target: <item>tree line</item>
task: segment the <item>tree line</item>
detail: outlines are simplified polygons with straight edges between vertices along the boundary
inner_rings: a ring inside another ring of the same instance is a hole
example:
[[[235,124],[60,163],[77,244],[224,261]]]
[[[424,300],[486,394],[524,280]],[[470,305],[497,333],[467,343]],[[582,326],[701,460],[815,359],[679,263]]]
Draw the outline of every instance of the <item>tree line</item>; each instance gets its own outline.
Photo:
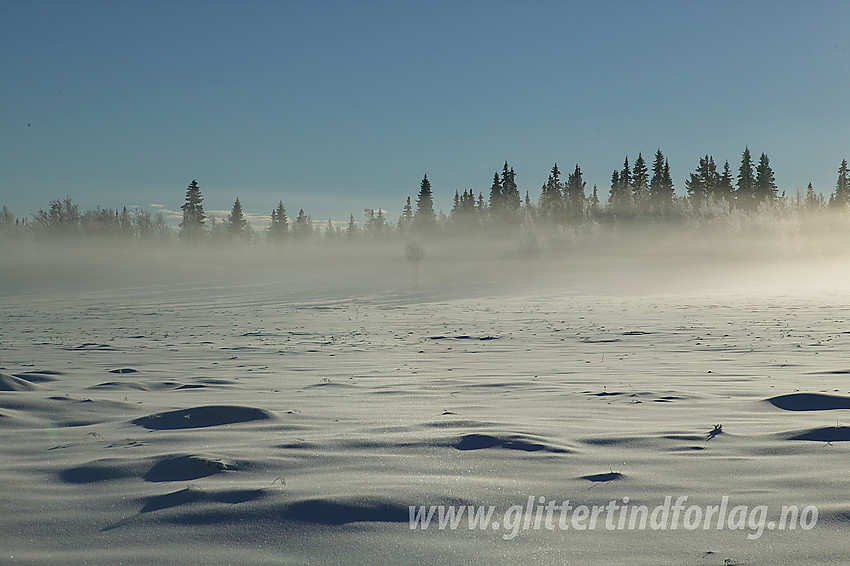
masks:
[[[829,208],[846,210],[850,205],[850,185],[847,159],[841,161],[835,188],[828,200],[816,193],[810,182],[805,193],[789,197],[779,192],[768,156],[762,152],[756,164],[747,146],[743,152],[737,172],[733,173],[728,160],[720,170],[711,154],[703,156],[685,182],[685,195],[677,197],[670,172],[670,165],[660,149],[656,151],[650,169],[640,152],[631,166],[627,155],[621,168],[613,170],[607,195],[601,199],[596,184],[589,192],[579,164],[564,179],[557,163],[553,166],[535,202],[527,190],[523,198],[518,188],[514,169],[506,161],[500,171],[496,171],[486,197],[483,191],[455,191],[452,207],[448,215],[435,211],[431,183],[426,174],[421,181],[414,205],[408,195],[397,222],[387,220],[384,209],[365,209],[361,223],[351,214],[344,229],[331,220],[319,227],[302,208],[294,219],[290,218],[282,200],[271,210],[269,223],[262,233],[257,233],[248,222],[238,196],[229,215],[220,220],[205,213],[200,185],[194,179],[187,187],[176,237],[185,242],[216,241],[256,242],[262,239],[272,243],[320,238],[331,241],[345,239],[425,236],[440,233],[467,233],[478,230],[507,232],[531,226],[568,227],[588,222],[633,222],[642,219],[653,221],[716,216],[738,209],[751,212],[771,203],[788,202],[806,210]],[[143,241],[168,241],[175,235],[160,211],[154,215],[142,209],[129,210],[96,209],[82,212],[70,198],[52,200],[48,207],[24,219],[16,219],[5,204],[0,211],[0,236],[7,238],[28,234],[44,234],[63,237],[75,236],[118,237]]]

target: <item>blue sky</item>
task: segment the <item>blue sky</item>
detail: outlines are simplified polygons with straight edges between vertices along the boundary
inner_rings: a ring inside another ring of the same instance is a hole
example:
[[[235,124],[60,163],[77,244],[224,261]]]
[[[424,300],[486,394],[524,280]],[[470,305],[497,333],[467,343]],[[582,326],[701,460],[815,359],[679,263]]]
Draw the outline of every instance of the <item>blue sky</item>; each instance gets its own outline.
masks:
[[[487,192],[494,173],[507,159],[516,171],[519,188],[535,201],[554,161],[565,173],[579,163],[589,184],[607,195],[612,170],[641,152],[649,162],[658,147],[668,156],[678,193],[701,155],[712,154],[720,165],[727,159],[736,171],[744,146],[770,157],[780,189],[791,193],[811,181],[820,192],[832,192],[841,160],[850,156],[850,1],[785,2],[600,1],[596,2],[297,2],[221,1],[117,2],[2,0],[0,8],[0,198],[20,217],[47,206],[50,199],[70,195],[82,208],[156,205],[178,211],[189,181],[198,179],[208,210],[228,210],[238,195],[246,211],[266,215],[281,199],[292,217],[302,208],[316,220],[358,218],[365,208],[383,208],[395,220],[408,194],[415,198],[423,173],[431,178],[436,206],[448,212],[455,191]]]

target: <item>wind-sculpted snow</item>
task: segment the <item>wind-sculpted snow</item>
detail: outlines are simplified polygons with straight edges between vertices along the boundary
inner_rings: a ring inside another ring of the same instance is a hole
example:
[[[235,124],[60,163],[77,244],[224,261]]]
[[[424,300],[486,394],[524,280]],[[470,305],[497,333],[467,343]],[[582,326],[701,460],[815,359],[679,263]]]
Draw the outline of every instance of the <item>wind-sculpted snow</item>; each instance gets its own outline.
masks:
[[[181,410],[169,411],[135,419],[132,423],[149,429],[162,430],[187,429],[219,426],[274,418],[273,414],[265,410],[252,407],[247,407],[223,405],[195,407]]]
[[[817,393],[794,393],[769,398],[768,402],[778,408],[793,411],[822,411],[840,409],[850,409],[850,397],[845,396]]]
[[[850,389],[847,382],[850,316],[845,262],[792,254],[753,263],[750,253],[714,259],[707,244],[685,239],[633,239],[630,259],[604,245],[527,259],[474,246],[445,248],[426,242],[417,288],[399,246],[382,248],[386,255],[318,249],[316,258],[285,252],[266,264],[261,250],[221,257],[207,249],[183,263],[143,253],[62,272],[61,265],[34,267],[32,285],[0,287],[0,528],[4,561],[43,564],[188,563],[403,564],[526,563],[657,564],[844,564],[850,507],[841,497],[846,491]],[[505,512],[544,500],[594,507],[625,500],[653,508],[669,496],[698,505],[767,505],[777,516],[784,505],[817,506],[820,516],[813,530],[765,531],[757,541],[734,529],[621,530],[585,529],[546,529],[546,511],[509,541],[500,527],[446,528],[410,529],[410,507],[495,506],[493,521],[505,522]],[[15,278],[0,268],[0,281],[14,283]],[[682,242],[698,245],[685,254]]]

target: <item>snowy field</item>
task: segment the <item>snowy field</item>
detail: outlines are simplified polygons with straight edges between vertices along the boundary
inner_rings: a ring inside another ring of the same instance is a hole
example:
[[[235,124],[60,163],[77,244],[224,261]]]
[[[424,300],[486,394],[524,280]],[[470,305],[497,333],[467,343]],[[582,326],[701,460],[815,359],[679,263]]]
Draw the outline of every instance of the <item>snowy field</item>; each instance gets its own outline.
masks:
[[[676,246],[663,239],[619,254],[602,244],[597,252],[524,257],[520,249],[499,256],[456,246],[427,246],[417,286],[398,243],[356,252],[345,250],[250,254],[205,250],[188,258],[151,252],[5,250],[0,284],[0,562],[44,564],[692,564],[699,565],[846,564],[850,534],[847,463],[850,452],[850,288],[845,240],[831,248],[784,246],[753,256],[723,254],[714,247]],[[465,514],[454,529],[437,525],[439,509],[427,529],[410,527],[411,506],[494,506],[490,522],[471,529]],[[640,529],[640,505],[652,512],[669,498],[683,499],[676,529],[658,513]],[[613,501],[627,510],[599,511],[594,526],[578,507],[608,506]],[[784,505],[800,511],[794,529],[778,528]],[[704,517],[726,497],[725,520]]]

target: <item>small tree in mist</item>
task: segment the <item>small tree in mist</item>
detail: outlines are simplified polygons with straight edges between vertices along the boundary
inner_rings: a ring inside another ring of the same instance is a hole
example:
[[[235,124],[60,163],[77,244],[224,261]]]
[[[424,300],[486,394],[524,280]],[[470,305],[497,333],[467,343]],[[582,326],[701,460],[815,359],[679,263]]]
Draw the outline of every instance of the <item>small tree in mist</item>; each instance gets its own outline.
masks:
[[[564,193],[564,199],[567,219],[572,223],[584,221],[586,217],[587,199],[585,191],[586,183],[583,179],[581,170],[578,164],[576,164],[574,172],[568,175],[568,179]]]
[[[632,189],[633,188],[632,181],[632,176],[629,164],[628,156],[625,156],[623,167],[620,171],[619,178],[621,192],[630,198],[630,204],[634,204],[634,197]]]
[[[334,222],[329,218],[326,223],[324,232],[323,236],[326,241],[331,242],[339,240],[341,235],[341,230],[335,226]]]
[[[379,208],[376,213],[376,219],[375,224],[378,236],[382,237],[392,228],[386,220],[386,216],[384,210]]]
[[[168,225],[162,212],[158,211],[154,216],[154,233],[157,239],[162,243],[169,241],[172,236],[172,230]]]
[[[662,201],[666,211],[672,209],[674,202],[674,185],[670,170],[669,160],[665,159],[662,181]]]
[[[368,237],[377,238],[382,238],[385,234],[389,227],[382,209],[370,209],[364,209],[365,224],[364,222],[364,231]]]
[[[420,184],[420,189],[417,200],[417,208],[414,217],[414,225],[417,231],[421,233],[430,233],[434,231],[436,227],[436,214],[433,207],[433,199],[431,185],[426,173]]]
[[[351,241],[357,238],[358,232],[358,228],[354,218],[354,214],[350,214],[349,222],[345,231],[346,238]]]
[[[830,202],[830,206],[835,207],[845,207],[850,206],[850,179],[848,179],[848,163],[846,159],[843,159],[839,168],[835,192],[831,195]]]
[[[419,285],[419,272],[421,263],[425,255],[425,249],[417,242],[410,242],[405,245],[404,251],[405,259],[410,267],[412,280],[412,288],[417,289]]]
[[[300,209],[293,226],[293,236],[299,239],[306,239],[313,235],[312,221],[310,217],[306,215],[303,209]]]
[[[634,164],[632,174],[632,189],[633,199],[638,208],[643,212],[648,212],[649,208],[649,175],[645,160],[640,152]]]
[[[516,182],[516,174],[513,168],[505,161],[502,172],[502,176],[501,180],[502,188],[503,205],[506,211],[513,215],[521,206],[521,197]]]
[[[80,234],[82,230],[82,216],[76,203],[67,195],[64,199],[55,199],[50,202],[49,207],[47,211],[41,209],[33,216],[33,223],[36,230],[46,235],[72,236]]]
[[[498,172],[494,174],[493,181],[490,188],[489,215],[493,225],[499,228],[509,228],[515,226],[519,220],[519,210],[522,203],[515,179],[516,174],[506,160],[500,177]],[[464,199],[473,198],[470,200],[463,200],[465,204],[474,204],[474,197],[471,189],[468,193],[464,192]],[[464,207],[464,213],[470,211]]]
[[[721,177],[718,172],[713,157],[709,155],[706,155],[699,160],[699,164],[695,172],[691,173],[689,178],[686,182],[686,188],[690,202],[694,210],[698,212],[711,200],[716,199]]]
[[[398,230],[403,234],[407,234],[413,229],[413,220],[414,218],[410,195],[408,196],[405,205],[404,205],[402,214],[398,222]]]
[[[650,210],[657,215],[665,215],[669,213],[673,206],[674,189],[672,179],[670,174],[669,161],[664,158],[662,151],[658,149],[655,155],[652,167],[652,176],[649,185],[649,190]]]
[[[9,239],[16,235],[17,235],[19,224],[14,215],[7,205],[3,205],[0,211],[0,238],[5,239]]]
[[[280,242],[287,238],[289,234],[289,225],[286,210],[281,200],[279,203],[275,209],[274,208],[271,214],[271,222],[268,229],[268,235],[269,239],[275,242]]]
[[[559,222],[563,219],[564,203],[564,194],[565,186],[560,180],[560,171],[556,162],[551,170],[546,182],[542,188],[538,204],[538,214],[543,220],[554,224]]]
[[[820,199],[815,191],[811,182],[808,182],[806,193],[804,199],[804,203],[805,207],[809,210],[813,210],[819,208],[821,205]]]
[[[118,235],[125,239],[131,239],[134,235],[134,229],[131,215],[130,214],[126,207],[122,207],[122,211],[120,213],[116,213],[118,224]]]
[[[652,167],[652,174],[649,185],[649,189],[650,207],[653,212],[657,213],[661,212],[663,199],[662,195],[663,187],[664,157],[662,152],[659,148],[655,155]]]
[[[219,220],[214,214],[210,214],[207,218],[205,233],[208,240],[215,243],[221,243],[227,241],[230,237],[229,225],[226,219],[224,220]]]
[[[160,211],[153,215],[148,211],[141,209],[135,209],[132,220],[135,234],[140,241],[146,243],[158,241],[163,242],[168,239],[170,230],[165,221],[164,214]]]
[[[634,201],[631,180],[631,173],[628,161],[628,157],[626,156],[624,162],[623,170],[614,170],[611,179],[611,188],[609,192],[608,207],[609,211],[616,217],[629,217],[634,215]]]
[[[154,237],[154,225],[151,213],[148,211],[140,209],[136,209],[133,214],[132,222],[134,229],[134,231],[138,238],[143,241],[151,241]]]
[[[248,223],[244,216],[243,210],[238,196],[235,201],[230,214],[227,220],[227,229],[232,239],[244,240],[248,239]]]
[[[475,196],[472,190],[467,190],[461,195],[456,191],[453,205],[449,217],[452,228],[457,232],[465,232],[481,226],[478,220],[478,215]]]
[[[179,234],[180,239],[186,241],[197,241],[205,236],[205,221],[206,217],[203,207],[203,197],[199,188],[197,181],[193,180],[189,185],[186,192],[185,202],[181,207],[183,214],[183,218],[179,226],[180,229]]]
[[[771,202],[777,199],[777,186],[775,182],[774,172],[770,166],[768,156],[762,152],[756,171],[756,176],[754,188],[757,201],[762,202],[766,201]]]
[[[587,198],[587,211],[590,218],[594,219],[600,216],[601,206],[598,194],[598,190],[597,185],[594,184],[591,195]],[[530,217],[533,219],[533,212]]]
[[[716,196],[717,196],[725,200],[730,205],[734,203],[734,193],[735,189],[733,185],[733,180],[728,160],[726,160],[724,164],[723,172],[720,177],[719,183],[716,189]]]
[[[503,202],[502,185],[498,173],[494,173],[493,180],[490,188],[489,201],[489,208],[491,215],[498,216],[501,212],[503,208]]]
[[[753,164],[749,148],[745,147],[742,158],[737,180],[736,200],[739,206],[746,209],[755,209],[757,202],[755,191],[755,179],[753,171]]]

